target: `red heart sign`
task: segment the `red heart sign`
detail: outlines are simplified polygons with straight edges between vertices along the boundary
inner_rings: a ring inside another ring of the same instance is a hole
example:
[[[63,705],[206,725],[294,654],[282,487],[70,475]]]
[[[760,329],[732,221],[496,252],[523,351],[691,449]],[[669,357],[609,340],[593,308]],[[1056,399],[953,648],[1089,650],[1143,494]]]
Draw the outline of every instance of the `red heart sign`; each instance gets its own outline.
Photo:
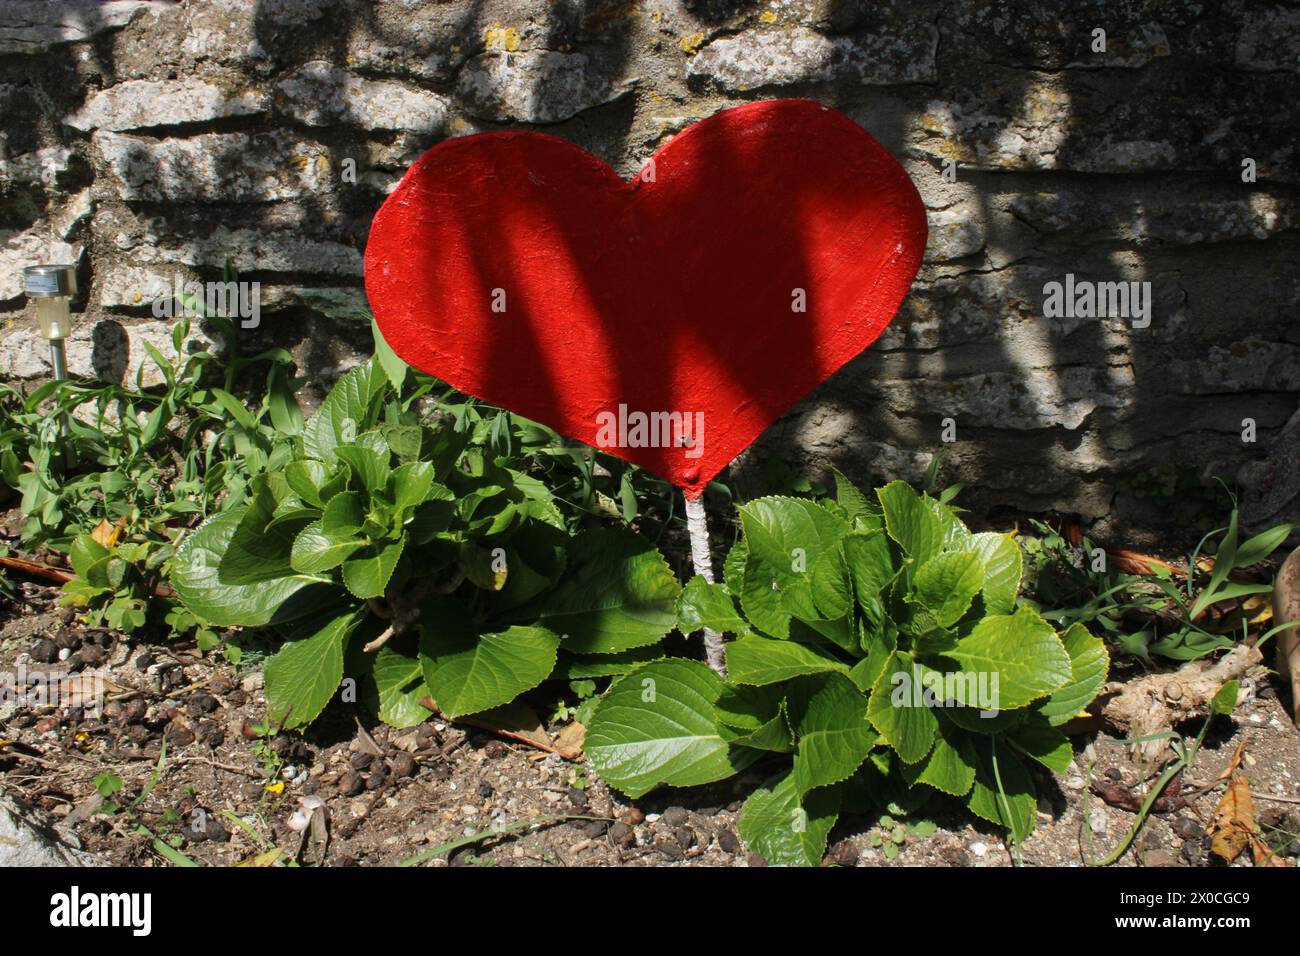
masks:
[[[877,338],[894,315],[920,265],[927,234],[924,206],[904,170],[875,139],[850,119],[813,101],[777,100],[738,106],[693,125],[658,151],[630,184],[590,153],[559,139],[531,132],[488,133],[443,141],[413,165],[374,218],[365,256],[366,290],[386,342],[407,362],[461,389],[672,480],[692,498],[772,422]]]

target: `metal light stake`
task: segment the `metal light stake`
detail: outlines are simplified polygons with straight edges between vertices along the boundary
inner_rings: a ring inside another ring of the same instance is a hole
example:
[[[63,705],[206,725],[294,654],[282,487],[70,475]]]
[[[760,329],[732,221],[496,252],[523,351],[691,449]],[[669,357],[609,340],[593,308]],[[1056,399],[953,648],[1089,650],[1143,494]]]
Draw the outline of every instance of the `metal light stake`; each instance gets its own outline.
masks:
[[[26,267],[24,271],[24,291],[28,297],[35,299],[37,310],[37,318],[41,335],[50,342],[54,379],[66,379],[66,357],[64,341],[70,330],[69,302],[77,290],[75,267],[71,265],[50,264]]]
[[[35,300],[40,333],[50,344],[53,379],[62,380],[67,378],[66,355],[64,341],[70,331],[70,301],[77,290],[75,266],[63,264],[46,264],[24,268],[24,290],[27,296]],[[66,421],[60,420],[60,432],[66,435]]]

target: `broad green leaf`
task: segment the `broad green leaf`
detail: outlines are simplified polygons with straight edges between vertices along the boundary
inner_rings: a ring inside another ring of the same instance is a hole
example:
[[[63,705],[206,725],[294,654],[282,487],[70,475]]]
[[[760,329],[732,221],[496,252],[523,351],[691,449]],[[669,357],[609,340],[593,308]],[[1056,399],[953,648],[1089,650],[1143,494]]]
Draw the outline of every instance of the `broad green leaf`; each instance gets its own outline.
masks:
[[[914,654],[921,657],[942,654],[954,647],[958,639],[956,631],[941,625],[934,613],[922,605],[914,605],[908,618],[900,624],[900,629],[911,638],[911,649]]]
[[[725,652],[729,680],[737,684],[754,685],[771,684],[801,675],[837,671],[847,675],[849,666],[817,648],[791,641],[767,638],[750,634],[725,645]]]
[[[1092,636],[1082,624],[1076,622],[1059,635],[1071,662],[1071,680],[1056,691],[1038,707],[1038,712],[1046,718],[1052,726],[1061,726],[1080,713],[1092,702],[1105,684],[1108,675],[1109,657],[1105,644],[1101,639]]]
[[[107,569],[113,553],[87,533],[75,536],[69,551],[69,560],[76,575],[90,585],[97,588],[106,588],[110,586]]]
[[[858,516],[871,513],[875,510],[874,505],[852,482],[837,469],[831,467],[834,476],[836,501],[844,510],[850,520]]]
[[[785,687],[777,685],[754,686],[725,683],[714,707],[714,712],[720,722],[738,730],[757,730],[779,714],[785,698]]]
[[[949,551],[936,556],[918,568],[913,579],[914,597],[932,612],[938,624],[944,627],[951,627],[967,612],[973,599],[984,584],[984,569],[980,559],[971,552]]]
[[[664,650],[656,644],[610,655],[576,656],[561,652],[555,669],[550,676],[555,679],[586,679],[610,676],[622,676],[644,663],[665,658]]]
[[[545,597],[537,613],[537,622],[562,636],[564,648],[573,653],[616,653],[658,642],[676,626],[676,606],[681,587],[658,549],[642,538],[622,528],[600,528],[583,533],[571,541],[569,569],[556,588]]]
[[[424,502],[429,496],[433,488],[434,467],[431,462],[420,461],[402,464],[391,472],[390,489],[395,505],[398,509],[413,507]]]
[[[1073,749],[1068,738],[1062,733],[1040,718],[1031,718],[1015,729],[1008,738],[1015,748],[1055,773],[1061,774],[1067,771],[1073,759]]]
[[[876,491],[883,511],[887,533],[917,565],[922,564],[938,553],[944,539],[945,532],[936,513],[921,496],[903,481],[894,481]]]
[[[386,447],[381,454],[356,444],[340,445],[335,451],[338,458],[346,462],[372,498],[376,495],[386,490],[391,472],[389,464],[389,454]],[[379,436],[376,431],[372,435]]]
[[[996,677],[997,706],[989,709],[1012,710],[1022,707],[1061,688],[1071,679],[1071,663],[1069,655],[1050,625],[1032,610],[1022,607],[1011,615],[989,615],[978,622],[967,637],[960,640],[945,656],[958,662],[964,672],[989,675],[990,682]]]
[[[219,626],[239,626],[254,627],[293,620],[320,610],[322,597],[330,590],[312,578],[296,574],[254,584],[232,585],[223,583],[219,576],[220,563],[244,513],[245,508],[236,508],[210,518],[183,541],[174,559],[170,579],[180,598],[191,612],[207,623]]]
[[[811,596],[819,618],[830,620],[848,616],[853,607],[854,598],[852,580],[842,546],[838,546],[820,555],[813,569],[811,583]]]
[[[933,513],[940,529],[940,549],[944,551],[951,550],[969,550],[970,539],[972,535],[965,525],[949,506],[935,499],[927,497],[922,499]]]
[[[769,497],[752,501],[739,509],[749,555],[747,570],[757,561],[771,575],[785,610],[805,618],[818,616],[811,594],[812,570],[824,552],[834,550],[839,540],[852,529],[848,522],[816,502],[800,498]]]
[[[91,584],[82,578],[77,577],[64,583],[60,589],[61,593],[60,604],[67,606],[82,607],[87,607],[99,596],[112,593],[112,589],[105,586],[98,586]]]
[[[995,735],[1008,733],[1029,719],[1030,711],[1024,709],[1012,710],[991,710],[981,709],[977,706],[946,706],[943,712],[945,717],[957,726],[970,733],[985,735]],[[977,689],[976,694],[983,693]]]
[[[1037,806],[1033,781],[1021,762],[1014,756],[1011,747],[1004,743],[1000,745],[995,737],[971,737],[977,756],[977,769],[975,781],[968,799],[968,807],[977,815],[1007,829],[1014,843],[1021,843],[1031,834],[1034,827]]]
[[[759,750],[780,753],[790,753],[795,750],[783,704],[779,713],[757,728],[747,731],[740,730],[726,724],[719,724],[719,731],[723,738],[736,745]]]
[[[359,533],[365,521],[365,513],[360,492],[356,491],[345,491],[333,496],[325,506],[320,520],[323,532],[335,537],[348,537]]]
[[[591,764],[607,783],[635,799],[661,785],[684,787],[713,782],[734,775],[754,760],[758,752],[735,747],[722,738],[713,709],[723,686],[721,679],[703,663],[679,659],[667,659],[646,664],[615,682],[598,705],[587,730],[584,750]]]
[[[1238,700],[1240,688],[1240,681],[1235,679],[1226,681],[1210,702],[1210,709],[1213,714],[1223,716],[1230,715],[1235,708]]]
[[[859,622],[859,634],[861,651],[866,655],[853,666],[849,676],[859,688],[865,692],[873,686],[885,669],[897,647],[897,631],[891,626],[887,626],[883,623],[874,627],[864,622]]]
[[[504,560],[504,554],[494,554],[495,549],[490,550],[467,540],[459,543],[457,550],[457,564],[465,579],[481,589],[489,591],[501,591],[508,580],[508,562]]]
[[[266,665],[264,672],[268,710],[271,718],[287,729],[311,724],[326,706],[342,680],[346,641],[361,620],[359,613],[351,612],[334,618],[309,637],[286,643]]]
[[[275,524],[276,499],[268,486],[263,486],[256,491],[229,541],[222,558],[219,572],[221,581],[231,585],[252,584],[282,578],[293,573],[290,557],[293,542],[298,532],[310,519],[310,513],[300,513],[291,521]]]
[[[293,542],[289,562],[294,571],[313,574],[326,572],[342,564],[344,560],[364,546],[364,542],[353,537],[325,534],[320,521],[315,521],[301,530]]]
[[[393,454],[404,462],[414,461],[421,458],[421,450],[424,443],[425,429],[422,425],[394,423],[389,422],[379,426],[382,435]]]
[[[366,686],[374,692],[373,705],[380,719],[391,726],[401,729],[416,726],[425,722],[432,716],[432,712],[418,701],[432,695],[425,682],[420,662],[417,658],[404,655],[385,645],[376,652]]]
[[[896,571],[886,536],[883,532],[855,533],[845,537],[842,542],[846,563],[859,601],[864,602],[877,598],[880,592],[893,578]]]
[[[746,620],[751,627],[778,638],[789,638],[791,615],[785,606],[777,572],[765,562],[746,551],[743,553],[745,561],[737,594]],[[731,553],[736,553],[738,546]]]
[[[870,722],[895,751],[904,763],[915,764],[930,752],[938,729],[938,720],[932,707],[925,705],[922,690],[924,668],[915,664],[910,654],[898,650],[890,659],[873,688],[870,697],[868,715]]]
[[[541,521],[529,523],[512,536],[506,545],[506,564],[507,574],[504,586],[494,602],[494,606],[503,609],[516,607],[537,597],[552,587],[564,572],[567,559],[567,533]]]
[[[498,633],[477,634],[468,619],[432,609],[432,604],[424,615],[420,645],[420,659],[426,683],[440,710],[450,718],[481,712],[511,702],[522,693],[538,685],[550,675],[555,665],[560,638],[544,628],[515,626]]]
[[[966,795],[971,789],[976,773],[976,756],[973,745],[966,733],[947,721],[941,719],[933,748],[916,777],[915,782],[924,783],[942,792],[958,797]]]
[[[839,788],[833,787],[815,791],[807,795],[801,803],[792,769],[770,779],[747,799],[739,815],[738,824],[739,835],[749,849],[775,865],[802,866],[819,866],[825,853],[828,836],[838,817],[840,802]]]
[[[1023,556],[1014,538],[1007,534],[992,532],[973,534],[966,546],[980,558],[984,566],[983,600],[986,611],[993,614],[1011,614],[1020,586]]]
[[[724,574],[723,584],[731,594],[737,595],[741,593],[748,552],[743,536],[733,544],[723,562]]]
[[[365,600],[382,596],[404,550],[405,538],[377,542],[361,549],[342,563],[342,575],[344,584],[355,597]]]
[[[797,791],[801,796],[816,788],[840,782],[855,773],[879,738],[867,718],[868,698],[858,690],[848,678],[837,672],[802,680],[792,687],[788,707],[790,721],[795,730],[797,745],[793,771]]]
[[[387,379],[375,360],[371,360],[342,376],[313,416],[303,427],[303,444],[307,457],[318,459],[332,466],[336,460],[336,450],[340,445],[349,444],[359,435],[374,425],[380,399],[387,385]]]
[[[371,327],[375,350],[375,357],[395,391],[400,395],[409,371],[409,367],[393,350],[388,344],[380,331],[376,322],[372,316]]]
[[[736,609],[733,599],[724,586],[706,581],[701,575],[695,575],[689,580],[679,596],[677,606],[678,628],[685,635],[690,635],[704,628],[709,628],[716,631],[737,634],[749,630]]]

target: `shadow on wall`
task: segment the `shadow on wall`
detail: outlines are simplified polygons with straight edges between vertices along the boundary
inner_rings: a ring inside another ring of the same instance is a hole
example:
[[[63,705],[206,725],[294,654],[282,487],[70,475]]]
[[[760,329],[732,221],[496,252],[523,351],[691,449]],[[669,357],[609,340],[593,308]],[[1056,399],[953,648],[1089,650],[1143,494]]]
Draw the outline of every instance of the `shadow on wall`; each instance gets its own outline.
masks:
[[[255,152],[301,141],[326,170],[293,195],[214,203],[200,196],[140,196],[120,203],[135,216],[185,220],[193,230],[221,228],[321,236],[360,248],[381,196],[410,158],[449,135],[499,128],[542,128],[589,148],[626,173],[658,145],[641,133],[645,111],[703,115],[744,101],[807,95],[842,110],[872,132],[909,169],[931,212],[931,251],[913,292],[882,339],[774,426],[732,472],[743,495],[764,492],[763,461],[798,461],[812,473],[831,463],[862,481],[920,477],[932,452],[944,448],[943,478],[968,483],[961,500],[982,515],[1060,509],[1094,522],[1098,534],[1134,546],[1146,531],[1190,530],[1213,498],[1212,474],[1231,480],[1253,460],[1247,499],[1273,497],[1280,473],[1269,456],[1300,395],[1300,342],[1288,315],[1300,292],[1295,144],[1300,76],[1254,49],[1278,25],[1243,2],[1197,13],[1178,3],[989,4],[825,2],[801,23],[769,17],[763,4],[709,0],[684,5],[703,30],[687,78],[646,73],[642,38],[612,3],[553,3],[549,17],[512,36],[516,7],[483,1],[407,6],[353,2],[320,3],[311,22],[286,23],[284,0],[259,0],[252,10],[253,55],[238,62],[247,86],[273,91],[268,114],[164,131],[184,137],[209,129],[247,134]],[[1140,329],[1131,318],[1044,317],[1044,286],[1069,274],[1080,280],[1151,283],[1151,325]],[[46,142],[79,143],[59,119],[86,105],[71,47],[62,46],[32,84],[38,133]],[[337,364],[337,352],[306,322],[281,321],[254,335],[299,347],[300,361],[313,369]],[[145,150],[131,160],[133,181],[159,183],[193,176]],[[114,34],[88,25],[91,55],[107,86],[117,79]],[[360,283],[359,275],[325,278],[238,262],[253,277],[298,285]],[[4,213],[30,225],[48,214],[43,190],[33,187]],[[431,98],[397,109],[383,84],[396,75]],[[237,180],[248,157],[235,151],[212,160],[218,182]],[[586,109],[572,89],[597,75],[610,100]],[[356,161],[363,188],[340,188],[337,177],[346,160]],[[1240,162],[1256,158],[1260,182],[1241,183]],[[89,182],[89,171],[72,164],[65,183]],[[1254,419],[1258,442],[1242,443],[1244,418]],[[25,151],[27,130],[14,131],[9,153]],[[1092,49],[1098,27],[1107,30],[1107,52]],[[956,443],[941,442],[945,418],[956,427]],[[956,180],[945,181],[945,158],[955,163]]]

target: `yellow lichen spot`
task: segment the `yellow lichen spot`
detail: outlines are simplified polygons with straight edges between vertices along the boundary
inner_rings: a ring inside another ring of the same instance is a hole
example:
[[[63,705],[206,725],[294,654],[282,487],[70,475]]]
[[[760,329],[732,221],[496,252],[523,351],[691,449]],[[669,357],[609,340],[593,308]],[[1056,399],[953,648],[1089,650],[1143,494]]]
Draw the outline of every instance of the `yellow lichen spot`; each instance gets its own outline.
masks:
[[[771,24],[776,22],[778,18],[776,12],[772,10],[766,10],[758,16],[759,22],[766,24]]]
[[[679,48],[685,53],[692,54],[702,45],[705,39],[705,33],[701,31],[687,36],[680,39],[678,43]]]
[[[485,49],[509,52],[514,52],[518,50],[520,45],[520,35],[518,30],[512,27],[505,27],[498,22],[489,27],[485,35]]]

